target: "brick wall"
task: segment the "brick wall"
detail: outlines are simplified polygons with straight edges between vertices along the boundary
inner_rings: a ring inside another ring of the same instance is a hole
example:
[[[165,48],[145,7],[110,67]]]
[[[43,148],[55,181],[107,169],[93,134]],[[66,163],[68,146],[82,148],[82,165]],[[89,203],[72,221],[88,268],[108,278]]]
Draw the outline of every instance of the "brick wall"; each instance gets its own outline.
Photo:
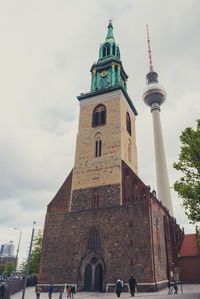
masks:
[[[96,229],[99,233],[101,241],[101,248],[94,249],[102,258],[105,263],[104,288],[106,283],[114,283],[119,276],[127,282],[132,273],[139,282],[147,282],[152,281],[153,272],[152,267],[150,238],[148,226],[148,208],[146,202],[134,204],[108,208],[102,208],[69,213],[65,212],[58,214],[48,213],[46,219],[41,264],[42,262],[41,270],[39,276],[39,283],[62,283],[66,282],[71,283],[77,283],[79,280],[79,285],[83,284],[83,279],[78,272],[80,268],[83,257],[87,255],[90,250],[86,248],[87,240],[91,229]],[[132,240],[132,246],[130,246],[129,240]]]
[[[200,254],[199,256],[183,257],[180,258],[179,262],[181,273],[181,279],[183,283],[200,283]]]

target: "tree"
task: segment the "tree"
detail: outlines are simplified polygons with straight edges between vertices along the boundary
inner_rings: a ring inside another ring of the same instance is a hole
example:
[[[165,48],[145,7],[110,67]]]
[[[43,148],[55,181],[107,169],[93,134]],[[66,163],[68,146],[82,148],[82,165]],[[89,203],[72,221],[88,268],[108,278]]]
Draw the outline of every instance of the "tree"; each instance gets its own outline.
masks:
[[[38,230],[36,236],[34,237],[33,244],[33,248],[31,254],[29,268],[29,273],[27,274],[38,274],[39,272],[40,259],[41,255],[42,243],[43,235],[41,230]],[[22,263],[20,268],[24,275],[26,273],[27,263],[27,261],[26,261]]]
[[[174,183],[174,190],[178,192],[179,197],[183,198],[183,205],[185,209],[187,217],[194,223],[200,221],[200,118],[197,121],[197,128],[196,130],[190,127],[186,128],[182,133],[180,137],[180,140],[182,144],[180,150],[179,158],[178,162],[173,164],[174,168],[183,173],[183,176],[179,180]]]
[[[4,271],[5,275],[9,276],[13,273],[15,266],[13,262],[7,262],[5,266],[5,267]]]
[[[5,269],[5,264],[0,264],[0,275],[2,275]]]

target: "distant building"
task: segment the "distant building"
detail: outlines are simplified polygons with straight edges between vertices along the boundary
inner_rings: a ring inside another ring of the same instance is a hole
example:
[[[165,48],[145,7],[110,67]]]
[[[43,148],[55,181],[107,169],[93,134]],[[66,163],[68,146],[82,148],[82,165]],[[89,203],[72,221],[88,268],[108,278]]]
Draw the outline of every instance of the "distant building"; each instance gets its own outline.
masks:
[[[180,253],[180,262],[181,278],[184,284],[185,283],[200,283],[200,247],[197,243],[197,238],[196,234],[186,234],[184,238],[181,248]]]
[[[14,262],[12,263],[16,264],[16,257],[0,257],[0,264],[5,264],[9,262]]]
[[[14,248],[15,248],[13,244],[13,241],[10,241],[10,242],[6,244],[2,244],[1,246],[0,255],[2,257],[14,257]]]

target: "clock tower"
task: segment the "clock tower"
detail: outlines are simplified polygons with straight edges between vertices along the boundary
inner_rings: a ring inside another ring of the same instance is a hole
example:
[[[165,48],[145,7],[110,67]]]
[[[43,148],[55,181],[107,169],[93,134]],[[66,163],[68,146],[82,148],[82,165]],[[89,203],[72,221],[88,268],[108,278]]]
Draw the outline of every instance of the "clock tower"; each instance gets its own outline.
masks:
[[[128,195],[123,199],[122,180],[122,160],[137,174],[138,170],[136,141],[135,132],[135,118],[137,112],[127,92],[127,81],[128,77],[122,65],[119,47],[116,43],[113,34],[113,27],[111,21],[108,26],[108,32],[104,43],[100,45],[99,56],[98,62],[93,64],[91,68],[91,91],[85,94],[81,93],[81,95],[77,97],[80,103],[80,113],[76,147],[75,162],[73,173],[70,211],[74,211],[78,209],[88,208],[94,205],[102,207],[117,205],[121,204],[125,201],[129,201]],[[93,201],[96,196],[99,198],[98,203]]]
[[[123,68],[120,58],[120,54],[119,45],[116,44],[113,34],[113,27],[111,21],[108,26],[108,31],[106,39],[104,43],[100,45],[99,54],[99,58],[98,62],[93,64],[90,71],[91,71],[92,80],[91,81],[91,92],[94,92],[98,90],[115,86],[122,86],[127,91],[127,81],[128,77],[126,73]]]
[[[105,42],[100,47],[98,61],[91,66],[91,90],[87,93],[82,93],[77,97],[80,105],[79,125],[77,135],[74,167],[54,197],[48,205],[45,222],[38,283],[45,290],[51,281],[57,289],[67,285],[75,286],[77,291],[114,291],[116,279],[121,278],[127,282],[132,274],[136,278],[139,291],[153,291],[166,286],[168,277],[175,267],[178,253],[183,235],[180,228],[169,214],[168,210],[156,199],[155,192],[151,192],[149,186],[145,185],[138,176],[137,150],[135,132],[135,120],[137,112],[127,92],[127,75],[122,65],[119,47],[116,43],[113,34],[113,27],[110,21]],[[123,290],[128,292],[128,284],[125,283]]]

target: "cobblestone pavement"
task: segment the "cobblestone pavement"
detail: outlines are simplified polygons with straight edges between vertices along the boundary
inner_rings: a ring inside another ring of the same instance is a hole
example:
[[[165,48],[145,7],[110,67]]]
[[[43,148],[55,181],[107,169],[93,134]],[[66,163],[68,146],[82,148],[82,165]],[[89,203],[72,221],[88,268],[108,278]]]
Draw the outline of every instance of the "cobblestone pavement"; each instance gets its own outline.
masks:
[[[165,289],[160,291],[156,293],[137,293],[135,294],[135,298],[143,298],[148,297],[148,299],[151,299],[157,297],[161,299],[173,298],[180,299],[178,298],[187,299],[195,299],[199,298],[200,299],[200,284],[195,284],[197,285],[183,285],[183,294],[173,295],[168,295],[168,289]],[[117,299],[117,297],[115,293],[98,293],[84,292],[80,292],[76,294],[75,294],[73,299],[101,299],[99,298],[106,299]],[[34,299],[36,298],[35,293],[35,288],[33,287],[27,287],[25,295],[25,299]],[[22,295],[22,291],[20,292],[15,294],[11,296],[11,299],[21,299]],[[121,299],[126,299],[131,297],[129,293],[121,293]],[[48,299],[48,294],[46,293],[41,293],[40,298],[41,299]],[[53,293],[52,299],[59,299],[59,293]],[[63,294],[62,299],[67,299],[65,294],[64,296]],[[180,294],[180,290],[179,288],[179,292]]]

